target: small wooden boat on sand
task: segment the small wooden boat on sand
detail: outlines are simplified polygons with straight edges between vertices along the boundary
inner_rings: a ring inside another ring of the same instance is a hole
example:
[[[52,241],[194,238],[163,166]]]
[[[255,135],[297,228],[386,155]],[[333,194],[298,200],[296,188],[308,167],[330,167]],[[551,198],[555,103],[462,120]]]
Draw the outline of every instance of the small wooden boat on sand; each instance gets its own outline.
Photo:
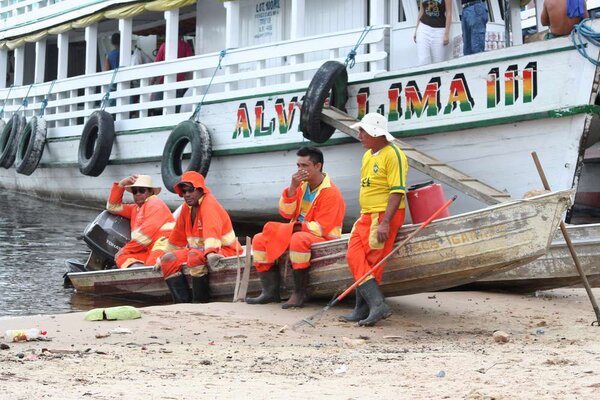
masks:
[[[570,203],[572,191],[562,191],[500,204],[483,209],[434,221],[390,259],[385,269],[381,289],[388,296],[393,296],[440,290],[469,283],[491,274],[525,265],[546,253],[563,214]],[[161,275],[150,267],[66,273],[78,293],[124,297],[155,297],[168,296],[168,290]],[[354,282],[345,261],[348,234],[339,239],[314,245],[312,249],[312,265],[308,290],[309,296],[313,298],[329,298]],[[210,271],[211,298],[215,300],[229,300],[233,298],[238,271],[244,264],[244,256],[226,258],[219,264],[218,268]],[[260,285],[257,274],[252,269],[249,280],[248,294],[259,293]],[[290,268],[282,268],[282,288],[284,292],[292,287]],[[417,225],[405,225],[398,235],[398,243],[416,229]]]
[[[558,229],[548,252],[533,262],[516,268],[484,277],[475,282],[460,286],[449,290],[491,290],[517,292],[532,292],[538,290],[545,290],[581,284],[581,280],[561,232]],[[566,226],[582,267],[591,286],[598,286],[600,282],[600,224],[591,224],[587,225],[576,225]]]

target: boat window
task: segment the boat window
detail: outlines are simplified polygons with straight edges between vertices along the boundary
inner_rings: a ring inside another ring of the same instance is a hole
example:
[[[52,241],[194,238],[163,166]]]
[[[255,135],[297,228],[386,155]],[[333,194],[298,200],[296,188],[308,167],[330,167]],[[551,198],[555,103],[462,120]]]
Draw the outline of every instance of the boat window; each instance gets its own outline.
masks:
[[[502,21],[506,20],[505,19],[504,10],[505,3],[504,0],[501,0],[497,3],[499,4],[500,16]],[[488,13],[490,9],[489,5],[488,4]]]
[[[398,1],[398,18],[396,22],[404,22],[407,20],[406,15],[402,1]],[[418,6],[419,0],[416,0]]]

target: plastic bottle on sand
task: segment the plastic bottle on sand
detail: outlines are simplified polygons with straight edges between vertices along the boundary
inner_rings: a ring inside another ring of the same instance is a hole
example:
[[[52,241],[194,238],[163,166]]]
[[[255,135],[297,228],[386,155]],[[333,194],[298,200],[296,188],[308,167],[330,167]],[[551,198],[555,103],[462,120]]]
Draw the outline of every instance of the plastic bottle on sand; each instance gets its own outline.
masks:
[[[46,335],[47,332],[41,330],[37,328],[29,328],[31,329],[11,330],[7,330],[5,333],[5,340],[10,342],[29,341],[38,339],[41,335]]]

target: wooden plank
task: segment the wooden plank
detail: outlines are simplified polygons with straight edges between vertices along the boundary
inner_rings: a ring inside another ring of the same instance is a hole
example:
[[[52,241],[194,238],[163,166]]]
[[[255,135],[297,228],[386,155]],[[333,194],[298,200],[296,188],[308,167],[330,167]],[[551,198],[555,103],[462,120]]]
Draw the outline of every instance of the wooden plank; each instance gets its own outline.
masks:
[[[393,142],[398,145],[403,151],[407,157],[410,166],[420,171],[441,182],[445,183],[454,188],[474,198],[491,205],[510,200],[510,194],[499,190],[473,177],[467,175],[449,165],[438,160],[422,152],[400,140],[397,139]],[[333,107],[327,107],[322,110],[321,120],[331,126],[358,140],[358,132],[350,127],[358,120]]]

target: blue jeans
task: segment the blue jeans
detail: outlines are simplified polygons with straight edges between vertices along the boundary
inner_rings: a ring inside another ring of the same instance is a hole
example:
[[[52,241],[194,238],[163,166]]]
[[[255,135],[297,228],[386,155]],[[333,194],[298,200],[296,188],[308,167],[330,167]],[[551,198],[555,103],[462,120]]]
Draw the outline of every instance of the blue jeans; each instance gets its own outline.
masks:
[[[462,25],[463,49],[463,54],[466,55],[483,52],[485,48],[485,40],[486,24],[488,21],[488,12],[486,3],[481,2],[471,5],[470,5],[463,9],[461,25]]]

